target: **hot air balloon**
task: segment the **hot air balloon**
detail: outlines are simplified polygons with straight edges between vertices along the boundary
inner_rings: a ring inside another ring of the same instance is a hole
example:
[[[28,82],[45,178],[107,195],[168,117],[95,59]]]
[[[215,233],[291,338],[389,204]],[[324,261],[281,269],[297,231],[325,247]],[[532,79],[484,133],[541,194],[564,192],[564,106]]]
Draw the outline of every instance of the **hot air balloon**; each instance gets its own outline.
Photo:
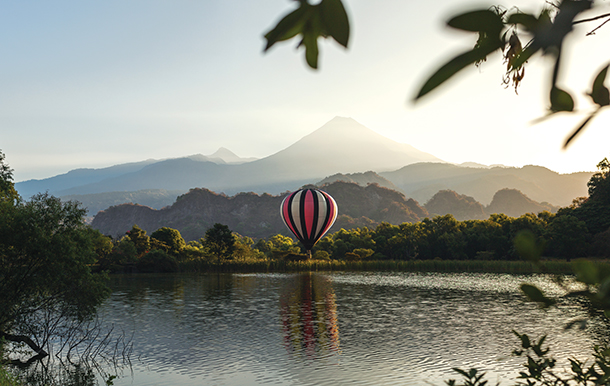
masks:
[[[280,208],[280,214],[285,224],[304,246],[311,258],[311,250],[314,245],[330,228],[333,224],[337,216],[338,210],[337,204],[329,194],[323,191],[316,189],[301,189],[288,195],[283,201]]]

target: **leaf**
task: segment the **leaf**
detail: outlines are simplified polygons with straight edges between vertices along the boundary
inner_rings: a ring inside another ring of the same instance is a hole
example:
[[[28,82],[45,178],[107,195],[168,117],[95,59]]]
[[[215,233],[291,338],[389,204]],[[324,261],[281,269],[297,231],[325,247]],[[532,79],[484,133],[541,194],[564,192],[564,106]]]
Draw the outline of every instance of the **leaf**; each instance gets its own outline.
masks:
[[[522,344],[522,348],[527,349],[531,347],[531,343],[529,338],[527,334],[520,334],[514,330],[511,331],[520,339]]]
[[[583,121],[573,132],[567,139],[563,146],[564,150],[566,148],[570,143],[584,128],[591,120],[596,114],[598,110],[596,110]]]
[[[304,35],[302,43],[305,47],[305,56],[307,64],[313,69],[317,69],[318,59],[319,52],[317,38],[319,36],[312,31],[307,31]]]
[[[521,257],[525,259],[533,262],[538,263],[541,256],[544,248],[544,244],[540,244],[538,243],[535,235],[531,231],[527,230],[521,230],[516,236],[514,240],[515,247],[518,253]]]
[[[554,304],[555,301],[546,297],[541,291],[541,290],[534,286],[529,284],[522,284],[521,287],[522,292],[524,293],[529,300],[540,304],[543,308],[547,308]]]
[[[263,36],[268,40],[264,51],[266,51],[272,47],[276,42],[287,40],[302,32],[303,27],[307,19],[308,10],[312,7],[307,4],[302,3],[301,6],[281,19],[275,27]]]
[[[538,23],[538,19],[534,15],[523,13],[518,12],[510,15],[507,20],[505,24],[520,24],[524,26],[526,30],[531,31],[535,30]]]
[[[604,82],[607,74],[608,69],[610,65],[608,65],[602,69],[596,77],[593,83],[592,90],[590,94],[589,94],[595,103],[601,107],[610,105],[610,91],[604,86]]]
[[[553,112],[559,112],[566,111],[570,112],[574,110],[574,101],[569,93],[555,86],[551,89],[550,96],[551,105],[550,110]]]
[[[577,280],[583,283],[590,285],[594,285],[599,283],[599,279],[598,270],[596,266],[592,262],[585,260],[577,260],[573,262],[573,268],[577,276]]]
[[[321,17],[324,29],[325,29],[329,36],[333,37],[333,39],[343,46],[347,48],[349,39],[350,31],[349,20],[345,9],[341,0],[323,0],[320,4],[321,10]]]
[[[539,46],[537,44],[533,44],[529,46],[528,46],[523,50],[515,56],[511,63],[512,68],[516,69],[519,68],[529,60],[529,58],[533,55],[539,50]]]
[[[504,27],[504,23],[499,15],[490,10],[478,10],[465,13],[452,18],[446,23],[450,26],[457,29],[474,32],[486,32],[492,35],[499,35]]]
[[[481,60],[485,59],[489,54],[503,46],[502,41],[498,40],[493,42],[489,42],[457,56],[437,70],[424,84],[414,99],[416,100],[427,94],[446,81],[458,72],[467,66]]]
[[[577,325],[580,330],[584,330],[586,327],[587,321],[588,320],[583,318],[581,319],[576,319],[572,321],[571,321],[564,326],[564,330],[568,330]]]

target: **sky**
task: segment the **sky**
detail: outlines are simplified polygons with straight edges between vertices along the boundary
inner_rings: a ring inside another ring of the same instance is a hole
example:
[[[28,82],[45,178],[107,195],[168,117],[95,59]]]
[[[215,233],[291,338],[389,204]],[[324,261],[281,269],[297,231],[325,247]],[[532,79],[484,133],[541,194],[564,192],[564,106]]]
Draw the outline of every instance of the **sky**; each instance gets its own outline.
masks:
[[[538,56],[526,66],[526,75],[518,94],[500,84],[505,67],[499,54],[492,56],[479,68],[472,67],[416,104],[411,100],[428,75],[450,58],[472,47],[477,36],[445,27],[445,20],[460,12],[499,3],[475,3],[459,0],[418,1],[390,0],[344,0],[352,26],[348,50],[328,39],[321,43],[319,71],[309,70],[295,40],[278,44],[265,54],[263,34],[297,4],[288,0],[109,0],[95,2],[59,1],[3,2],[0,19],[0,145],[17,181],[50,177],[77,168],[99,168],[127,162],[213,153],[222,146],[242,157],[265,157],[284,149],[337,116],[350,117],[382,135],[454,163],[471,162],[517,166],[536,164],[561,173],[595,170],[596,164],[610,154],[610,109],[600,114],[568,150],[562,150],[562,143],[584,115],[561,115],[533,124],[536,119],[546,114],[550,60]],[[609,62],[610,25],[585,38],[585,34],[597,24],[577,28],[569,42],[560,84],[577,96],[577,107],[587,112],[590,105],[585,95],[598,71]],[[544,1],[515,1],[498,4],[517,5],[524,11],[538,11]],[[601,12],[610,12],[610,4],[602,2]]]

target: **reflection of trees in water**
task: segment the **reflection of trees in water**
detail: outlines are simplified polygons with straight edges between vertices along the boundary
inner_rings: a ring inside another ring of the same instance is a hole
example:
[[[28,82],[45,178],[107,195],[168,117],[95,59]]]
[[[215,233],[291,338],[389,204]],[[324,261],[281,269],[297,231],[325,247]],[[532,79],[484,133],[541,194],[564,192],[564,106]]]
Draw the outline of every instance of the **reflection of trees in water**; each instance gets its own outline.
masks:
[[[316,352],[325,351],[332,351],[337,352],[339,348],[339,334],[335,296],[330,279],[321,275],[309,273],[297,275],[283,290],[280,299],[280,312],[286,348],[291,352],[304,352],[309,356],[313,356]]]
[[[130,359],[124,353],[122,359],[120,353],[116,352],[114,354],[97,356],[92,358],[82,358],[77,361],[71,361],[65,357],[53,355],[37,360],[25,362],[13,360],[7,363],[6,368],[22,382],[20,384],[31,386],[99,386],[99,379],[104,384],[112,384],[112,380],[120,376],[123,371],[128,371],[131,367]]]

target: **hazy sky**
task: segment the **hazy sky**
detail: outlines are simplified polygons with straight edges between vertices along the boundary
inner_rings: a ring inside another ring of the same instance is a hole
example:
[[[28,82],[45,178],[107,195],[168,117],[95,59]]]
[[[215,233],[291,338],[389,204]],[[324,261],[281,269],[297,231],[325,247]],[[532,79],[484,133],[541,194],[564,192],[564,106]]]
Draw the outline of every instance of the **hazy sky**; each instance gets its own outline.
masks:
[[[416,105],[409,102],[427,75],[447,59],[473,45],[476,36],[444,28],[448,16],[473,4],[459,0],[417,1],[391,0],[345,0],[353,27],[348,51],[329,41],[321,45],[320,72],[306,68],[302,51],[295,49],[296,41],[277,45],[265,55],[263,34],[296,4],[287,0],[149,0],[61,1],[3,1],[0,14],[0,145],[18,180],[49,177],[79,167],[103,167],[126,162],[212,153],[222,146],[243,157],[264,157],[281,150],[338,116],[351,117],[380,134],[452,162],[516,165],[539,164],[561,173],[594,169],[596,164],[610,153],[610,110],[600,115],[568,151],[561,150],[561,143],[582,117],[560,116],[536,125],[529,123],[545,113],[549,62],[540,58],[527,67],[525,80],[518,94],[500,85],[504,67],[499,56],[492,57],[479,69],[473,68]],[[585,94],[598,70],[609,61],[610,24],[591,37],[583,37],[595,24],[577,29],[561,84],[580,98],[576,106],[587,107]],[[527,11],[538,9],[543,1],[514,1]]]

